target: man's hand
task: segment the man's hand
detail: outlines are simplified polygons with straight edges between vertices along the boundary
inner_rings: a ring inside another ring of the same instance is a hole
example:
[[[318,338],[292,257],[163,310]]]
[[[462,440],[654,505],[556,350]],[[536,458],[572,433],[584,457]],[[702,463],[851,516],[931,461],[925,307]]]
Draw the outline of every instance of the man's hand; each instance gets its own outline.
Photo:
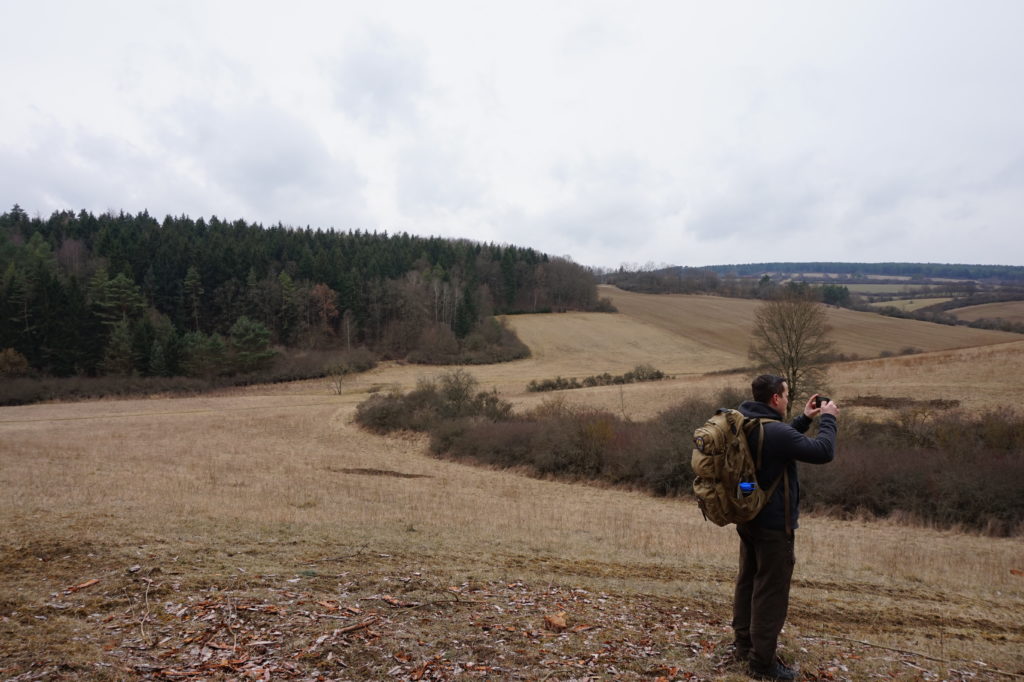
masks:
[[[830,400],[826,403],[823,403],[820,409],[820,414],[828,414],[832,416],[837,419],[839,414],[839,409],[838,405],[834,402]]]
[[[819,394],[813,394],[806,403],[803,414],[810,419],[823,414],[830,414],[834,417],[838,418],[839,408],[833,401],[824,402],[820,407],[816,406],[816,400]]]
[[[816,407],[816,399],[819,394],[813,394],[808,400],[804,408],[803,413],[807,418],[812,419],[820,413],[821,409],[820,407]]]

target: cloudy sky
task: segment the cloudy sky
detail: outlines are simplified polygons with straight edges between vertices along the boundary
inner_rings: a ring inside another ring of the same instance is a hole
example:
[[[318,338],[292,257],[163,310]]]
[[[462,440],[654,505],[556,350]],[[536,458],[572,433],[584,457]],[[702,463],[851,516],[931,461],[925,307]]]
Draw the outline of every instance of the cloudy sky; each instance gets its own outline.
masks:
[[[19,204],[33,216],[63,209],[199,216],[295,226],[413,233],[528,246],[587,265],[709,264],[791,260],[891,261],[1024,264],[1024,1],[944,0],[568,2],[507,1],[311,2],[1,0],[0,210]]]

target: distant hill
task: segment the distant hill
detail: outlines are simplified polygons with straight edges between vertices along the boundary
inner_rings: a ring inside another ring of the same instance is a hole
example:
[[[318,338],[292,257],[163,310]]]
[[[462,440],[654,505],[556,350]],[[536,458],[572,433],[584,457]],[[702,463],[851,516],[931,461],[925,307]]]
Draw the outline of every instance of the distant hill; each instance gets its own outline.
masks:
[[[714,265],[707,268],[721,275],[733,275],[741,277],[760,277],[765,274],[783,274],[810,277],[809,281],[816,279],[829,280],[889,277],[896,279],[934,280],[939,279],[970,280],[982,282],[1024,282],[1024,266],[893,262],[877,263],[811,262],[776,262],[768,263]]]
[[[665,294],[705,294],[748,299],[768,299],[785,292],[797,292],[835,306],[950,325],[967,324],[972,326],[1024,333],[1024,327],[1013,314],[1006,317],[956,316],[949,311],[969,306],[1010,301],[1024,301],[1024,266],[915,263],[774,262],[765,263],[717,265],[697,268],[676,266],[630,271],[622,269],[598,273],[600,282],[631,292]]]

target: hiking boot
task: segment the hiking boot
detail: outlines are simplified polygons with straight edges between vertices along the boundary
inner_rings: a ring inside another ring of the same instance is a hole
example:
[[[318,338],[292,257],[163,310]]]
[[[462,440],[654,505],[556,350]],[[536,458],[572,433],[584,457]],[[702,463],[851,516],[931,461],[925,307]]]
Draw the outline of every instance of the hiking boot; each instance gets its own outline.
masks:
[[[765,680],[796,680],[796,671],[781,662],[777,661],[767,668],[763,668],[751,665],[750,668],[750,676],[756,679]]]

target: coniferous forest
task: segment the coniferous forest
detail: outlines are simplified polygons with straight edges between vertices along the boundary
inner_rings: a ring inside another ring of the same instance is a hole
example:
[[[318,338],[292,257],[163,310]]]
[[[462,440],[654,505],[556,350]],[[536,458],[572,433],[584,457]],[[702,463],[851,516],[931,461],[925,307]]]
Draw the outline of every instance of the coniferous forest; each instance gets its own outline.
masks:
[[[0,216],[0,358],[8,376],[24,373],[53,376],[188,376],[207,377],[256,371],[281,349],[368,349],[377,357],[439,363],[507,359],[529,353],[510,330],[495,320],[497,314],[601,309],[609,304],[598,300],[593,273],[567,259],[553,258],[529,248],[402,234],[263,226],[245,221],[166,216],[161,222],[148,214],[55,212],[48,218],[30,217],[17,205]]]

